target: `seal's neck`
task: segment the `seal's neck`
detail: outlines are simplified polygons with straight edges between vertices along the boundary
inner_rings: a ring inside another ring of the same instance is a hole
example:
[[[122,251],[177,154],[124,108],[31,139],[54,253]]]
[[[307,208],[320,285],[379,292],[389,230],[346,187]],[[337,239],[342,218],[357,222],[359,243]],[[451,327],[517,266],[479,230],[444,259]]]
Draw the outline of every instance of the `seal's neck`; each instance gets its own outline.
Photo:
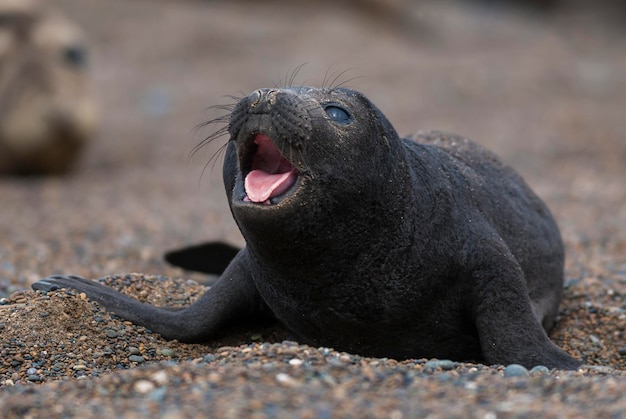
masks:
[[[405,158],[399,158],[387,169],[369,167],[365,170],[379,170],[378,184],[357,184],[352,188],[339,189],[336,184],[316,184],[317,189],[329,192],[323,195],[311,195],[308,201],[303,200],[299,206],[284,210],[239,212],[235,217],[245,238],[251,255],[273,269],[290,275],[307,276],[319,276],[320,271],[333,271],[339,273],[352,265],[366,263],[360,259],[362,254],[376,254],[375,248],[383,249],[409,247],[411,242],[403,244],[402,240],[411,241],[412,230],[419,217],[419,189],[415,188],[413,176]]]

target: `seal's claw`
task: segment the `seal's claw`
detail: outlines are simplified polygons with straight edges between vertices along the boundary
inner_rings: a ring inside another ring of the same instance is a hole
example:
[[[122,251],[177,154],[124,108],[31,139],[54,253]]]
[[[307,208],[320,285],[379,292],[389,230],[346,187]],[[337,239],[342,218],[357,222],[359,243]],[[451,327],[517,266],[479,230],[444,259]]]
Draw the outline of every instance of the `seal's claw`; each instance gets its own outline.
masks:
[[[71,274],[64,275],[60,274],[56,274],[39,280],[33,283],[31,286],[33,290],[37,290],[49,292],[58,290],[62,288],[77,288],[74,286],[72,286],[72,282],[81,281],[90,281],[85,278],[77,275]]]
[[[60,289],[58,285],[54,283],[49,281],[49,278],[44,278],[32,284],[31,285],[32,289],[35,290],[43,291],[47,292],[54,291]]]
[[[55,274],[45,279],[61,280],[66,279],[82,281],[87,280],[87,279],[81,276],[73,274]]]

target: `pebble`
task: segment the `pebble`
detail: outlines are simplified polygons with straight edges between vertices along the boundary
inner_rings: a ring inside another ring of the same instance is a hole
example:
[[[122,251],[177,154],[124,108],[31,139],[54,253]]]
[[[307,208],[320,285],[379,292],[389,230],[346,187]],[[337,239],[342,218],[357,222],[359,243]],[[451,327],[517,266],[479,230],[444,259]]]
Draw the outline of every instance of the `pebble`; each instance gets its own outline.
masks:
[[[163,385],[167,384],[168,380],[168,376],[166,371],[162,370],[156,372],[150,377],[152,381],[159,385]]]
[[[145,359],[141,356],[136,355],[132,355],[128,357],[128,360],[132,362],[141,363],[145,362]]]
[[[544,375],[549,373],[550,371],[550,369],[542,365],[537,365],[539,366],[535,366],[529,371],[530,375]]]
[[[155,386],[151,381],[145,380],[139,380],[134,383],[133,388],[136,392],[143,394],[146,394],[154,390]]]
[[[24,294],[24,290],[19,290],[12,293],[9,298],[12,304],[25,303],[29,300],[27,298]]]
[[[596,336],[594,335],[590,335],[589,337],[592,343],[597,345],[600,344],[601,344],[601,340]]]
[[[169,348],[162,348],[161,351],[160,351],[163,356],[169,357],[173,357],[174,355],[174,351]]]
[[[157,402],[162,402],[167,394],[168,388],[166,387],[155,388],[148,396],[148,399]]]
[[[517,364],[510,364],[505,367],[504,372],[504,376],[507,377],[521,377],[528,376],[529,372],[526,368],[521,365]]]
[[[424,365],[425,372],[432,372],[440,369],[444,371],[448,371],[454,369],[456,363],[450,360],[437,360],[436,359],[427,361]]]
[[[126,350],[131,354],[134,355],[140,354],[140,350],[137,347],[131,346]]]

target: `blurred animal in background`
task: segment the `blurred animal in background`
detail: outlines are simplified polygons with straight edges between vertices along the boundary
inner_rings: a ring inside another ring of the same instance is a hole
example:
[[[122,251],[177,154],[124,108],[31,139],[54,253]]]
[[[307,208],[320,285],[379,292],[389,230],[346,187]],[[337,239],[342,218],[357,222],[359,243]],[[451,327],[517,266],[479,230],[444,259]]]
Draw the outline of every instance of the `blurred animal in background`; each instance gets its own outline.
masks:
[[[58,174],[66,172],[72,168],[88,140],[93,136],[97,120],[95,104],[89,90],[87,64],[87,53],[85,39],[78,27],[57,13],[49,10],[43,4],[33,0],[0,0],[0,174]]]

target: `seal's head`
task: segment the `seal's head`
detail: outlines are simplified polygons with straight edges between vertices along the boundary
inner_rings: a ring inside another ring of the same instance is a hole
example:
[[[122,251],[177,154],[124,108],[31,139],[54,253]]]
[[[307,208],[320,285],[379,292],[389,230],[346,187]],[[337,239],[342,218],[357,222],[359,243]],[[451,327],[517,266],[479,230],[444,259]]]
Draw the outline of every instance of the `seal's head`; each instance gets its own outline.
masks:
[[[225,186],[234,216],[244,234],[250,243],[267,242],[268,235],[281,235],[291,243],[299,238],[307,241],[308,245],[332,225],[337,230],[332,236],[336,238],[342,225],[354,228],[362,224],[365,229],[369,218],[375,216],[378,208],[390,201],[399,190],[393,187],[398,181],[402,149],[398,135],[383,114],[362,94],[345,88],[321,89],[309,87],[259,89],[242,99],[232,111],[229,124],[230,141],[224,167]]]

